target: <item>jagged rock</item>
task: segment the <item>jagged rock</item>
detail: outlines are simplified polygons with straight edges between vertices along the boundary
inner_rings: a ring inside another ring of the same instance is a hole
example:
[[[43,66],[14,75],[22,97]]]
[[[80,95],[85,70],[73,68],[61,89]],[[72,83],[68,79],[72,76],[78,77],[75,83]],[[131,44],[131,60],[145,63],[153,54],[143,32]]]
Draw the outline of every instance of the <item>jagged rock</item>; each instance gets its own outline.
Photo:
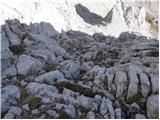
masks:
[[[102,105],[101,103],[100,110],[102,115],[104,116],[108,113],[109,114],[109,118],[114,119],[115,117],[114,108],[113,110],[112,101],[111,103],[110,99],[103,98]]]
[[[14,119],[15,115],[9,112],[9,113],[6,114],[3,119]]]
[[[17,104],[17,100],[21,99],[20,98],[20,91],[18,87],[14,85],[9,85],[7,86],[6,86],[3,88],[2,89],[1,103],[2,107],[1,105],[1,111],[4,112],[8,110],[11,106],[11,105],[15,104],[16,105]]]
[[[95,119],[95,115],[94,112],[90,111],[87,113],[87,119]]]
[[[5,32],[8,37],[9,41],[10,41],[11,45],[19,45],[21,43],[21,39],[15,34],[10,30],[12,29],[10,29],[8,24],[6,24],[4,28],[5,28]]]
[[[85,60],[89,60],[93,57],[93,53],[92,52],[88,52],[84,54],[83,57]]]
[[[63,94],[66,95],[68,95],[74,98],[76,98],[80,95],[79,92],[75,92],[71,90],[64,88],[63,90]]]
[[[89,97],[86,97],[82,95],[76,99],[78,100],[76,101],[78,105],[85,107],[87,109],[91,109],[93,107],[92,104],[93,99]]]
[[[62,73],[58,70],[54,70],[56,71],[52,71],[41,75],[35,78],[35,81],[38,82],[42,83],[45,82],[51,84],[52,84],[58,80],[65,80],[63,73]]]
[[[30,111],[29,105],[27,104],[26,104],[22,106],[23,109],[27,111]]]
[[[111,100],[110,99],[106,99],[106,104],[108,109],[109,115],[111,119],[115,119],[115,115],[114,111]]]
[[[75,76],[79,75],[80,71],[80,63],[78,62],[69,61],[65,61],[61,63],[62,70],[63,68],[65,71],[69,71],[71,74],[71,75],[75,77]]]
[[[152,93],[159,93],[159,77],[156,75],[151,74],[150,77],[151,75],[151,83],[152,89]]]
[[[15,116],[20,116],[22,112],[22,109],[18,107],[11,107],[7,114],[4,116],[4,119],[14,119]]]
[[[145,73],[141,73],[140,76],[141,92],[144,97],[148,96],[148,95],[150,91],[150,83],[148,77]]]
[[[43,64],[38,60],[32,57],[25,55],[20,55],[17,66],[18,74],[22,75],[35,74],[40,71],[42,70]]]
[[[146,106],[147,112],[147,117],[150,119],[158,119],[159,115],[159,95],[152,95],[148,98]]]
[[[117,88],[116,96],[117,98],[122,96],[124,91],[126,90],[126,86],[127,78],[126,73],[122,71],[117,71],[116,73],[115,80],[115,84]]]
[[[32,82],[28,84],[26,88],[28,93],[31,95],[37,95],[41,97],[42,98],[42,102],[46,103],[51,102],[52,102],[52,100],[56,99],[56,100],[60,98],[60,97],[58,93],[58,89],[57,91],[56,87],[50,85],[42,84],[34,82]]]
[[[117,119],[121,119],[121,109],[120,108],[116,108],[115,111],[115,118]]]
[[[138,86],[139,82],[136,69],[137,69],[137,66],[133,65],[130,65],[129,68],[128,72],[129,76],[129,85],[128,89],[127,98],[128,99],[132,97],[138,93]]]
[[[103,115],[107,114],[108,110],[107,103],[106,104],[106,99],[103,99],[103,100],[100,107],[100,111],[102,115]]]
[[[30,112],[34,115],[38,114],[38,109],[35,109]]]

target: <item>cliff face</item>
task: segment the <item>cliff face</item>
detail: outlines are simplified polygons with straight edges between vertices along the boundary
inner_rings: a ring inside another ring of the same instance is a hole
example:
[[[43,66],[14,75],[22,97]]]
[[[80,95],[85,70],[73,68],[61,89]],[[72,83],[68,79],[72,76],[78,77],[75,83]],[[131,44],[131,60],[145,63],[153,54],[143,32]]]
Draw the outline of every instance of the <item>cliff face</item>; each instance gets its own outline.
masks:
[[[31,3],[26,0],[24,0],[20,2],[15,2],[11,1],[10,3],[4,1],[0,3],[1,11],[1,23],[4,23],[4,20],[16,18],[25,23],[35,22],[39,22],[43,21],[51,23],[55,28],[55,29],[60,32],[62,28],[64,31],[71,30],[78,30],[92,34],[96,32],[101,32],[106,35],[110,35],[117,36],[122,32],[127,31],[137,32],[143,35],[152,36],[150,37],[156,38],[158,34],[158,0],[151,1],[145,0],[146,1],[132,0],[94,0],[94,2],[90,2],[89,0],[82,1],[80,2],[77,0],[72,1],[68,0],[54,1],[37,2],[32,1]]]

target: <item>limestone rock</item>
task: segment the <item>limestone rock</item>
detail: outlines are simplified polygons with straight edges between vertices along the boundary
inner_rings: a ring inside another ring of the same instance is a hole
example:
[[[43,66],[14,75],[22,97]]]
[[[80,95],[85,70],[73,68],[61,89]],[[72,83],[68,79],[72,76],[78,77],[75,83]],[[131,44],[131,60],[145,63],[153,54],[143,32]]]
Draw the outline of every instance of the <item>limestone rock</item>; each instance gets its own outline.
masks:
[[[147,110],[147,117],[150,119],[157,119],[159,116],[159,95],[152,95],[148,98],[146,106]]]

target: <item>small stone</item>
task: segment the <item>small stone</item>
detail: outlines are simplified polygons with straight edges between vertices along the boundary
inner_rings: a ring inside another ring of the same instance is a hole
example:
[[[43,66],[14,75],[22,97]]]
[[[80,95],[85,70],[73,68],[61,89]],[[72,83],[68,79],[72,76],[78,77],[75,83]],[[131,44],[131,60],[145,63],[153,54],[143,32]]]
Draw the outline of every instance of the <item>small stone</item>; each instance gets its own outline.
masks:
[[[87,113],[87,119],[95,119],[95,115],[94,112],[90,111]]]
[[[34,115],[38,114],[38,109],[34,109],[33,111],[32,109],[32,114]]]
[[[27,111],[30,111],[29,105],[27,104],[26,104],[22,106],[23,109]]]
[[[121,109],[120,108],[116,108],[115,111],[115,115],[116,119],[121,119]]]
[[[135,119],[146,119],[145,115],[138,113],[140,114],[136,114],[135,116]]]
[[[41,75],[35,78],[35,81],[38,82],[43,83],[41,82],[46,82],[50,84],[51,84],[56,81],[59,80],[64,80],[65,79],[63,73],[62,73],[58,70],[54,70],[56,71],[52,71]]]
[[[4,116],[3,120],[4,119],[14,119],[15,115],[9,112]]]

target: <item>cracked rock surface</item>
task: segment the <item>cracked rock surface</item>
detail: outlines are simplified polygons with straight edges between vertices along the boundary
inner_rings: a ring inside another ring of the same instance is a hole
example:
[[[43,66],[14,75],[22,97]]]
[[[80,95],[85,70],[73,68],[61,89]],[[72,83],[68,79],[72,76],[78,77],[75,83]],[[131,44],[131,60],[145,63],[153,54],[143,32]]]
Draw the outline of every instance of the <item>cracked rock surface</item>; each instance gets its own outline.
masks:
[[[1,106],[2,118],[54,118],[68,118],[109,119],[134,118],[132,119],[151,118],[158,118],[159,110],[159,86],[158,82],[159,74],[159,50],[158,52],[159,46],[158,40],[140,36],[135,33],[124,32],[117,38],[110,36],[106,36],[100,33],[96,33],[92,36],[82,32],[70,30],[65,32],[59,33],[48,23],[43,22],[39,23],[33,23],[29,25],[20,22],[16,19],[12,20],[8,20],[5,24],[1,26],[2,42],[2,52],[1,61],[2,65],[1,69],[2,73],[2,93]]]

